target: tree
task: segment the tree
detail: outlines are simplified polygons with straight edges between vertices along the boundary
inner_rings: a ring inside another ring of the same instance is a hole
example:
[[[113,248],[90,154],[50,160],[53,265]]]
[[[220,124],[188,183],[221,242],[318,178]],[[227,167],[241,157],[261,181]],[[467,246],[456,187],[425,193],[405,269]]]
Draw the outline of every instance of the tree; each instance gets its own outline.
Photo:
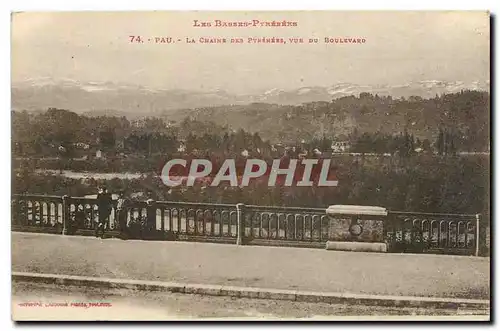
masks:
[[[115,146],[116,141],[116,137],[115,133],[113,129],[106,129],[100,132],[99,133],[99,145],[102,150],[107,150],[105,151],[113,150]]]
[[[423,150],[426,151],[431,151],[432,149],[431,144],[429,140],[429,138],[428,140],[427,138],[423,140],[422,145],[421,145]]]
[[[438,137],[436,141],[436,145],[437,149],[439,155],[444,155],[445,151],[444,146],[444,140],[445,142],[444,133],[443,131],[440,127]]]

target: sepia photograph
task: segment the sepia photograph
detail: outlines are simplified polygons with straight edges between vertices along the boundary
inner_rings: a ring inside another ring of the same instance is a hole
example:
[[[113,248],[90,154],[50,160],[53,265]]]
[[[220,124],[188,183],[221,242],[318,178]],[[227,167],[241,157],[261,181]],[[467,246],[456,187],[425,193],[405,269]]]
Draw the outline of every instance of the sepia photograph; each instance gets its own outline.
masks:
[[[416,321],[491,321],[491,169],[490,12],[484,11],[308,11],[27,11],[11,13],[11,148],[10,232],[11,248],[11,315],[13,321]]]

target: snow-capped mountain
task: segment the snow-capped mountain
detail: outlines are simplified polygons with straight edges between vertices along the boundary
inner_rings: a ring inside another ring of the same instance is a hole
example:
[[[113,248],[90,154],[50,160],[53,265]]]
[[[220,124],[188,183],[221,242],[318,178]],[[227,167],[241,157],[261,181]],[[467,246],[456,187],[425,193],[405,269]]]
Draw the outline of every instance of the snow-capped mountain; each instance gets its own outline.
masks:
[[[416,96],[428,98],[445,93],[452,93],[467,89],[489,91],[489,81],[468,83],[457,81],[449,82],[434,80],[429,80],[409,83],[401,85],[362,85],[347,83],[340,83],[325,87],[315,86],[306,86],[290,90],[275,88],[259,93],[244,95],[232,94],[220,89],[205,91],[184,90],[180,89],[170,90],[155,89],[139,85],[127,84],[112,82],[81,82],[70,79],[55,80],[49,77],[34,78],[12,83],[12,108],[16,110],[43,110],[51,107],[67,109],[78,112],[101,111],[111,109],[130,114],[146,114],[176,109],[181,109],[228,105],[240,105],[252,103],[300,104],[305,102],[326,101],[352,95],[356,96],[364,92],[386,96],[390,95],[394,98]]]
[[[414,82],[402,85],[361,85],[346,83],[335,84],[327,87],[303,87],[298,89],[286,91],[284,90],[275,90],[271,93],[266,92],[258,97],[258,101],[263,102],[293,104],[315,101],[328,101],[342,97],[353,95],[357,96],[361,93],[365,92],[382,96],[391,96],[395,98],[418,96],[424,98],[429,98],[446,93],[454,93],[463,90],[474,90],[489,91],[489,80],[483,83],[475,81],[468,84],[460,81],[448,82],[433,80]]]

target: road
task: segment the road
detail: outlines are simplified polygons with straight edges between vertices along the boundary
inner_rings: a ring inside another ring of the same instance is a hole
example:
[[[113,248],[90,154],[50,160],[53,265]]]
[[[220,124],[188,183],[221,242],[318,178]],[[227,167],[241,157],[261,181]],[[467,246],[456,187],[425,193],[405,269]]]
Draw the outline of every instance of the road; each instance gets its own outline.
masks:
[[[320,249],[247,246],[186,242],[123,241],[116,239],[100,239],[89,237],[21,233],[12,233],[12,271],[84,276],[216,285],[243,286],[276,289],[380,295],[394,295],[480,299],[488,299],[490,290],[490,258],[456,256],[349,252],[331,251]]]
[[[409,308],[372,307],[365,306],[314,303],[221,297],[155,292],[94,288],[88,287],[60,286],[43,284],[19,283],[15,282],[12,287],[13,319],[72,320],[151,320],[236,319],[268,320],[285,319],[327,320],[350,319],[360,319],[355,316],[366,316],[362,319],[376,319],[378,315],[383,315],[387,318],[407,318],[414,319],[423,317],[432,318],[476,318],[483,319],[487,318],[488,311],[480,311]],[[100,307],[84,307],[83,303],[100,303]],[[21,306],[26,303],[37,304],[42,306]]]

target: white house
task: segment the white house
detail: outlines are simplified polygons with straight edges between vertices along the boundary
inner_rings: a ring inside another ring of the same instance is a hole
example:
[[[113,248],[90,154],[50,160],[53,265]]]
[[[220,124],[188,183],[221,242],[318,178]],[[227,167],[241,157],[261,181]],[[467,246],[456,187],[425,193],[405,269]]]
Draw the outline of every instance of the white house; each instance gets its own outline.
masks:
[[[182,142],[181,142],[178,147],[177,150],[179,152],[185,152],[186,150],[186,145]]]
[[[349,150],[351,146],[350,145],[349,141],[336,141],[332,143],[331,148],[333,152],[345,152]]]

